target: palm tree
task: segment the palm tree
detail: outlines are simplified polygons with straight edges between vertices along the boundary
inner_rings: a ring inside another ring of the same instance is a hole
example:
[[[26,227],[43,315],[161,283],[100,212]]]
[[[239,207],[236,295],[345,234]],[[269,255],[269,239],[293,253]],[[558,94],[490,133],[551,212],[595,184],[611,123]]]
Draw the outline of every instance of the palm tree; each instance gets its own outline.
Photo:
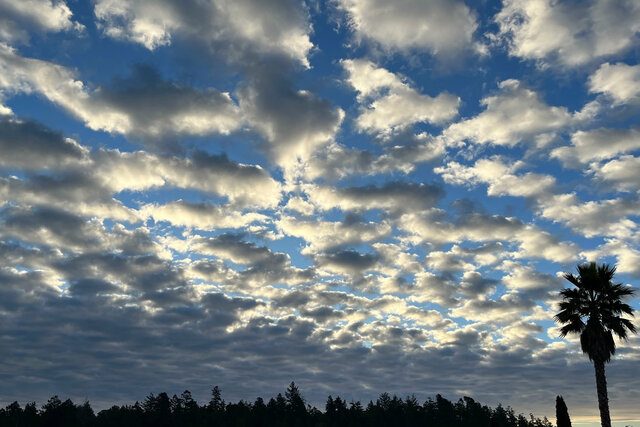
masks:
[[[560,329],[560,336],[564,338],[568,334],[580,334],[581,349],[594,364],[598,399],[602,427],[611,427],[609,411],[605,370],[605,363],[609,362],[616,349],[613,335],[626,340],[629,332],[637,333],[631,320],[621,317],[624,313],[633,316],[633,310],[631,306],[623,302],[624,297],[633,295],[634,291],[620,283],[616,284],[612,282],[616,270],[615,266],[592,262],[577,266],[578,275],[564,273],[564,277],[576,287],[564,289],[559,293],[562,298],[560,305],[560,310],[555,317],[556,321],[564,325]]]

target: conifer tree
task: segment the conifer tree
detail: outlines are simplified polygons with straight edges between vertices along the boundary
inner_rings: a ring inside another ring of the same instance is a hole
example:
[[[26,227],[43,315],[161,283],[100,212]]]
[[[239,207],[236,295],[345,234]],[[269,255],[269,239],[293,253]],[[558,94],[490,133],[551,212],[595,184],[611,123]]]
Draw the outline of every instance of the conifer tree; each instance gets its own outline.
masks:
[[[567,407],[562,396],[557,396],[556,401],[556,421],[557,427],[571,427],[571,421],[569,416]]]
[[[216,385],[212,390],[212,397],[209,404],[211,410],[215,412],[223,412],[225,407],[225,403],[221,396],[221,392],[220,388]]]

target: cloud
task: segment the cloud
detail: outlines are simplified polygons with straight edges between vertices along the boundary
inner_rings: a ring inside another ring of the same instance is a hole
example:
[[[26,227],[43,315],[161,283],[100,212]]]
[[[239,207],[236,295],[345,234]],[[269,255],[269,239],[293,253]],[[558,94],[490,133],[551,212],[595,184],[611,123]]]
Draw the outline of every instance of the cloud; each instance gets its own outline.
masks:
[[[362,254],[356,251],[350,250],[345,250],[323,254],[316,257],[316,261],[319,267],[327,269],[335,273],[354,275],[358,275],[363,273],[373,267],[374,267],[377,261],[377,256],[374,254]]]
[[[281,186],[260,166],[237,163],[228,158],[225,154],[214,155],[201,151],[193,151],[189,157],[172,156],[168,157],[159,156],[142,151],[130,152],[121,152],[117,150],[98,150],[94,156],[96,177],[115,193],[126,190],[139,191],[166,186],[187,189],[193,189],[226,197],[232,203],[244,206],[273,207],[279,203],[281,196]]]
[[[600,235],[615,236],[625,236],[638,226],[626,216],[635,215],[640,207],[640,201],[636,198],[621,198],[582,202],[578,198],[574,192],[568,194],[556,195],[544,201],[540,209],[540,215],[545,218],[564,223],[571,227],[576,232],[589,238]]]
[[[499,93],[482,99],[480,104],[487,108],[475,117],[457,122],[451,125],[443,132],[444,136],[455,141],[462,140],[468,140],[478,143],[489,143],[500,145],[513,146],[523,141],[537,140],[543,143],[547,141],[544,137],[562,129],[572,123],[574,118],[565,107],[550,106],[541,101],[539,95],[535,92],[522,86],[518,80],[510,79],[499,83]]]
[[[7,42],[20,41],[28,41],[28,30],[33,30],[45,33],[49,32],[72,31],[80,32],[84,30],[84,26],[76,21],[72,21],[73,14],[67,5],[65,1],[37,0],[0,0],[0,40]]]
[[[213,230],[223,228],[243,228],[253,223],[262,223],[270,220],[267,216],[253,212],[243,214],[228,206],[218,206],[205,203],[192,203],[182,200],[161,205],[155,204],[146,205],[141,208],[141,212],[152,218],[155,222],[166,221],[175,226],[180,226],[191,227],[202,230]]]
[[[640,102],[640,65],[631,66],[624,63],[615,63],[617,64],[603,63],[589,78],[589,91],[593,93],[604,93],[613,99],[616,104],[636,103]]]
[[[640,29],[640,6],[633,0],[615,1],[611,0],[569,1],[561,2],[549,0],[504,0],[502,8],[494,18],[499,27],[498,38],[507,44],[510,55],[539,61],[546,63],[559,63],[565,66],[579,66],[597,59],[618,54],[630,49],[638,42],[637,33]]]
[[[404,138],[390,139],[391,143],[385,146],[381,155],[371,150],[360,150],[356,148],[349,148],[337,143],[332,143],[317,151],[307,163],[304,171],[305,177],[309,180],[314,180],[320,178],[330,181],[356,175],[367,175],[390,174],[398,171],[407,174],[415,170],[418,164],[436,160],[445,154],[446,148],[443,138],[435,138],[425,133],[415,135],[409,135]]]
[[[624,198],[585,202],[581,202],[575,193],[563,194],[553,194],[557,185],[554,176],[538,174],[529,172],[523,175],[512,174],[525,164],[520,160],[510,165],[497,156],[490,159],[479,159],[472,168],[455,162],[450,162],[446,167],[434,168],[435,172],[441,174],[446,183],[471,186],[481,183],[489,184],[487,191],[488,196],[511,196],[528,198],[533,203],[541,217],[566,224],[576,232],[589,238],[599,235],[623,235],[636,227],[634,222],[626,218],[637,210],[638,202],[630,198]],[[624,142],[603,147],[593,143],[594,150],[605,150],[616,151],[616,145],[624,147]],[[576,153],[590,155],[588,150],[580,151],[576,148]],[[576,140],[584,141],[579,134]],[[553,157],[559,148],[551,152]]]
[[[289,286],[294,286],[313,281],[316,275],[315,267],[303,269],[292,266],[290,257],[287,253],[275,252],[265,246],[261,246],[245,240],[250,234],[226,233],[213,237],[195,236],[188,238],[185,247],[182,251],[186,253],[216,257],[213,259],[201,260],[192,264],[188,270],[190,277],[198,278],[221,284],[226,292],[246,292],[251,289],[251,295],[257,296],[261,294],[260,288],[277,284]],[[220,262],[230,262],[238,265],[227,267]],[[267,291],[264,296],[269,298],[273,296]]]
[[[345,246],[378,241],[390,235],[392,231],[391,225],[387,221],[377,222],[372,222],[350,221],[338,222],[326,221],[319,219],[303,220],[299,220],[289,216],[282,216],[276,223],[279,230],[288,235],[302,238],[308,243],[307,247],[303,249],[302,254],[312,254],[318,251],[333,249]]]
[[[508,272],[501,280],[509,289],[525,291],[535,291],[539,290],[546,291],[555,291],[563,288],[564,284],[560,278],[556,276],[538,271],[531,266],[525,265],[512,261],[504,261],[501,267],[502,270]]]
[[[87,221],[82,217],[58,209],[43,207],[32,209],[13,207],[6,207],[0,213],[0,219],[2,226],[2,231],[0,235],[4,238],[11,238],[34,244],[76,251],[86,250],[103,246],[103,226],[97,221]]]
[[[0,121],[0,144],[5,147],[5,155],[0,161],[0,166],[39,172],[21,177],[0,178],[0,196],[5,202],[11,200],[30,205],[41,205],[67,209],[68,203],[73,202],[77,212],[83,215],[117,219],[135,222],[155,212],[160,220],[169,220],[168,214],[175,214],[179,224],[210,227],[214,224],[239,225],[264,220],[263,216],[254,213],[245,215],[232,212],[229,207],[211,207],[208,217],[204,205],[199,206],[202,217],[194,223],[194,215],[198,205],[179,203],[162,207],[145,207],[144,214],[126,207],[113,196],[124,191],[140,191],[162,188],[177,188],[198,190],[203,193],[227,198],[233,209],[250,207],[267,208],[275,207],[281,199],[281,185],[259,166],[236,163],[224,155],[213,155],[200,151],[194,151],[188,156],[160,156],[141,151],[129,152],[100,149],[92,153],[85,147],[37,123],[18,121],[10,118]],[[50,169],[46,174],[41,169]]]
[[[159,139],[181,135],[228,134],[240,127],[242,120],[238,107],[228,94],[211,88],[201,90],[183,86],[173,82],[163,80],[154,69],[144,66],[135,67],[130,78],[115,80],[112,88],[99,87],[91,92],[82,81],[76,79],[74,71],[60,65],[37,59],[21,57],[12,48],[0,44],[0,68],[5,73],[0,82],[0,91],[7,93],[37,93],[63,108],[91,129],[124,134],[142,138]]]
[[[425,51],[435,54],[451,54],[466,48],[471,44],[473,34],[477,26],[474,14],[462,1],[435,1],[425,2],[417,0],[404,0],[396,2],[392,8],[383,0],[338,0],[338,7],[347,13],[347,22],[357,38],[370,40],[388,50],[409,51]],[[412,31],[405,31],[410,27]]]
[[[437,275],[431,272],[424,271],[415,275],[413,295],[408,298],[409,301],[420,302],[432,302],[438,304],[443,307],[452,307],[458,304],[459,299],[455,297],[458,290],[455,283],[449,275],[441,276]]]
[[[434,168],[434,172],[441,174],[446,183],[471,186],[478,183],[489,184],[487,194],[491,196],[502,196],[506,195],[519,197],[538,198],[548,196],[557,184],[554,176],[533,173],[529,172],[522,175],[514,175],[515,171],[525,165],[521,160],[507,165],[500,157],[494,157],[490,159],[480,159],[471,167],[455,162],[451,162],[442,167]]]
[[[27,170],[52,169],[59,169],[64,167],[77,166],[87,160],[88,150],[70,138],[66,138],[59,132],[54,131],[37,122],[31,121],[21,121],[8,117],[0,117],[0,150],[2,154],[0,161],[0,167],[17,168]]]
[[[434,98],[427,95],[422,95],[397,76],[367,60],[341,60],[342,67],[348,72],[347,82],[358,92],[358,100],[365,105],[356,119],[357,128],[362,131],[387,137],[416,123],[425,122],[441,124],[451,119],[457,114],[460,98],[447,93],[442,93]]]
[[[588,260],[597,260],[606,257],[615,256],[616,260],[615,264],[617,268],[617,273],[629,274],[636,279],[640,278],[640,250],[637,249],[638,239],[638,234],[636,233],[633,235],[606,239],[606,242],[592,250],[586,250],[581,255]]]
[[[338,208],[344,211],[353,210],[362,210],[381,209],[394,212],[417,210],[425,210],[435,206],[438,200],[444,197],[444,190],[438,187],[421,183],[389,182],[380,187],[374,186],[335,188],[323,186],[315,186],[305,188],[310,201],[323,210]]]
[[[289,255],[282,253],[273,253],[267,247],[254,245],[254,243],[243,241],[241,235],[235,234],[224,234],[211,238],[197,238],[193,244],[193,249],[198,252],[209,255],[213,255],[222,259],[229,260],[237,264],[249,264],[253,265],[258,264],[272,267],[289,263]]]
[[[401,216],[398,221],[398,227],[407,233],[407,239],[414,243],[427,243],[437,246],[447,243],[476,242],[499,242],[516,243],[518,250],[516,257],[532,257],[546,259],[557,262],[569,262],[575,260],[577,256],[577,245],[571,242],[559,242],[549,233],[541,230],[535,226],[526,224],[515,218],[475,213],[462,215],[456,222],[445,221],[441,212],[435,209],[430,212],[414,213],[408,213]]]
[[[311,26],[308,22],[308,13],[298,2],[291,0],[272,0],[266,1],[244,0],[175,1],[169,0],[156,1],[144,0],[127,1],[121,0],[99,0],[95,2],[94,12],[99,25],[107,36],[141,44],[150,50],[171,44],[174,39],[182,39],[204,43],[211,51],[222,47],[230,56],[239,55],[245,60],[251,55],[268,53],[282,55],[308,66],[308,55],[313,46],[310,40]],[[258,9],[262,13],[255,13]]]
[[[531,312],[536,305],[535,301],[522,298],[518,293],[508,293],[497,299],[489,299],[485,298],[471,299],[466,300],[462,305],[451,310],[452,317],[461,317],[469,320],[485,322],[511,323],[521,318],[525,312]]]
[[[284,70],[274,64],[265,64],[248,85],[240,91],[240,105],[246,115],[249,122],[266,140],[266,151],[275,162],[290,173],[300,160],[305,161],[318,149],[332,141],[344,117],[344,111],[338,107],[332,107],[330,102],[319,98],[309,91],[294,88],[291,81],[283,77]]]
[[[144,138],[150,138],[177,135],[205,135],[213,133],[228,134],[238,129],[242,122],[240,111],[228,93],[221,92],[213,88],[197,89],[169,81],[165,81],[156,70],[148,66],[139,65],[134,67],[130,76],[122,79],[116,79],[107,87],[102,87],[93,92],[93,104],[124,115],[128,121],[120,127],[104,128],[108,131],[130,134]]]
[[[620,154],[640,149],[640,128],[634,127],[628,129],[619,129],[601,128],[589,131],[578,131],[571,135],[571,146],[560,147],[553,149],[550,153],[550,157],[559,159],[566,165],[588,164],[591,161],[600,161],[610,159]]]
[[[134,210],[126,207],[119,201],[113,198],[109,189],[104,187],[100,182],[86,172],[74,172],[57,175],[35,175],[23,179],[16,177],[4,178],[0,177],[0,200],[5,203],[12,201],[28,206],[45,206],[65,210],[72,204],[76,213],[90,217],[110,218],[122,221],[136,222],[141,219]]]
[[[66,291],[75,296],[81,296],[90,297],[99,294],[105,294],[119,292],[120,288],[109,282],[99,279],[80,279],[78,280],[73,280],[67,288]]]
[[[602,164],[593,164],[590,171],[594,174],[595,178],[620,191],[637,191],[640,187],[640,157],[636,157],[631,155],[625,155],[618,158]]]

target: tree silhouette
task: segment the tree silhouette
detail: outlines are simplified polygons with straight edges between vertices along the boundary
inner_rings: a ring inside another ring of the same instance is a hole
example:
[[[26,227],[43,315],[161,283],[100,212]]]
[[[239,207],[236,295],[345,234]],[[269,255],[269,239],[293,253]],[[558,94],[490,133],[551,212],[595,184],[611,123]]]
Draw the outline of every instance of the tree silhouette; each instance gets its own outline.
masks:
[[[578,275],[568,273],[563,276],[576,287],[561,290],[560,310],[555,317],[556,321],[564,325],[560,329],[560,336],[564,337],[569,334],[580,334],[581,349],[594,364],[598,399],[602,427],[611,427],[605,370],[605,363],[609,362],[616,349],[613,333],[622,339],[627,339],[628,332],[636,333],[636,329],[631,321],[622,317],[623,313],[633,316],[633,309],[627,304],[623,302],[624,297],[633,295],[633,290],[620,284],[613,283],[616,267],[605,264],[598,265],[594,262],[577,266]]]
[[[571,421],[569,416],[567,407],[562,396],[557,396],[556,401],[556,415],[557,427],[572,427]]]
[[[29,403],[22,409],[17,401],[0,410],[0,427],[48,427],[52,426],[75,427],[234,427],[411,427],[418,426],[443,427],[553,427],[546,418],[540,419],[532,416],[528,419],[521,415],[516,416],[511,408],[499,406],[494,409],[479,404],[468,396],[454,404],[440,395],[421,405],[413,395],[404,399],[383,392],[375,403],[371,400],[366,408],[359,402],[351,402],[348,408],[346,400],[337,395],[327,400],[327,409],[324,413],[313,406],[301,406],[299,399],[304,402],[301,391],[294,384],[289,386],[284,396],[280,393],[266,405],[263,399],[258,397],[253,404],[243,400],[223,406],[219,387],[216,391],[219,411],[214,413],[210,404],[200,406],[186,389],[180,396],[174,394],[170,399],[167,393],[149,394],[143,402],[132,405],[114,406],[95,414],[88,401],[76,406],[70,399],[63,401],[54,395],[38,412],[35,403]],[[295,412],[294,407],[299,407],[305,411]]]
[[[295,413],[300,412],[305,412],[305,402],[296,384],[292,381],[289,386],[285,393],[287,404],[291,411]]]
[[[209,406],[212,411],[218,413],[223,412],[225,408],[225,403],[221,396],[221,392],[220,388],[216,385],[212,390],[212,397],[209,403]]]

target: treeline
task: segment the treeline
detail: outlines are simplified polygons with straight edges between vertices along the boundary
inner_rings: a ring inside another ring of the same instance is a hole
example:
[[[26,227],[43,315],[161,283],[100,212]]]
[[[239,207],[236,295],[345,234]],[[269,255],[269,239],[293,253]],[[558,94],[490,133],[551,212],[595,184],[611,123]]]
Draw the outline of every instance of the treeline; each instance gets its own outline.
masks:
[[[16,401],[0,411],[0,426],[7,427],[180,427],[228,426],[243,427],[319,427],[323,426],[368,427],[411,426],[446,427],[553,427],[546,418],[541,419],[531,416],[516,415],[510,407],[505,408],[500,405],[494,409],[480,404],[470,397],[464,397],[454,403],[437,394],[435,400],[430,398],[421,405],[413,395],[403,398],[382,393],[375,402],[371,401],[365,406],[358,402],[347,403],[343,398],[329,396],[323,411],[307,404],[297,386],[292,381],[283,397],[281,393],[265,402],[260,396],[252,403],[241,400],[236,403],[225,403],[217,386],[212,391],[211,401],[204,405],[199,405],[188,391],[169,397],[167,393],[151,394],[141,403],[137,402],[133,405],[115,406],[95,414],[89,403],[75,404],[69,399],[62,401],[55,395],[38,410],[35,403],[29,403],[23,409]]]

